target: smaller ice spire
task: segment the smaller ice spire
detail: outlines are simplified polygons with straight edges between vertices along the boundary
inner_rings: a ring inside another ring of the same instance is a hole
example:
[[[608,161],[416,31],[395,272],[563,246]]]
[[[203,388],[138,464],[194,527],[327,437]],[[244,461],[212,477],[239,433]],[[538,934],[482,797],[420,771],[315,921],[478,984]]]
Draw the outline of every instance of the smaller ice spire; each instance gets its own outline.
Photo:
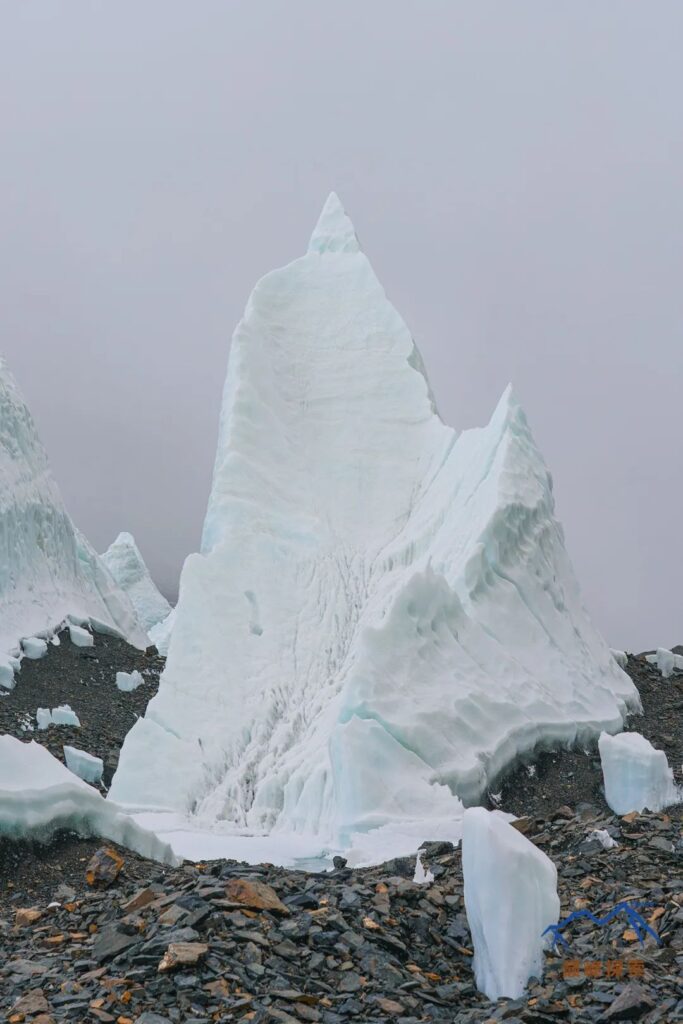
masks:
[[[310,240],[308,248],[309,253],[345,252],[351,253],[360,251],[360,246],[352,223],[346,213],[338,197],[335,192],[331,192],[323,208]]]

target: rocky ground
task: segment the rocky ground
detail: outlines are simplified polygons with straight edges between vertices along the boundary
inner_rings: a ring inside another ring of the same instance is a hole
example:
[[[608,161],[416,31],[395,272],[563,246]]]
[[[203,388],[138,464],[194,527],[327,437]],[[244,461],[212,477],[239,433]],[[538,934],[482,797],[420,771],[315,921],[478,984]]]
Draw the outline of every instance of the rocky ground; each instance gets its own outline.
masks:
[[[0,717],[0,734],[9,734],[24,739],[34,739],[46,746],[54,756],[63,761],[63,745],[71,745],[102,758],[104,765],[104,785],[108,786],[118,763],[119,752],[125,737],[137,717],[143,714],[150,699],[156,692],[164,661],[153,648],[147,654],[114,637],[95,634],[93,648],[80,648],[72,644],[67,629],[61,633],[59,646],[49,645],[48,656],[38,661],[23,660],[15,689],[8,694],[0,688]],[[51,708],[68,703],[78,716],[82,727],[51,726],[45,730],[36,729],[36,711],[38,707]],[[145,682],[132,692],[120,692],[116,686],[116,672],[129,672],[139,670]]]
[[[119,849],[123,867],[110,885],[87,883],[86,868],[101,842],[64,835],[46,846],[0,842],[0,1010],[11,1023],[75,1021],[153,1024],[242,1020],[341,1024],[346,1021],[447,1022],[579,1022],[639,1020],[646,1024],[683,1022],[683,808],[616,819],[604,805],[595,753],[558,752],[542,754],[501,782],[502,806],[523,816],[516,825],[557,864],[563,915],[584,910],[601,919],[623,900],[647,903],[641,912],[658,938],[649,935],[642,944],[624,912],[602,927],[582,914],[562,932],[569,945],[548,953],[542,981],[532,981],[522,1000],[491,1003],[476,991],[472,970],[472,945],[463,905],[460,853],[445,844],[429,845],[424,859],[435,877],[429,886],[413,883],[414,858],[400,859],[376,868],[351,871],[340,865],[332,874],[306,874],[264,865],[255,867],[224,861],[167,869]],[[25,664],[16,691],[0,701],[0,729],[21,736],[20,716],[68,701],[85,723],[81,731],[53,727],[37,737],[57,753],[65,740],[106,757],[110,767],[134,713],[143,712],[162,662],[98,636],[93,657],[83,659],[67,639],[42,662]],[[628,667],[641,692],[645,714],[630,721],[680,766],[681,685],[677,680],[665,680],[643,660],[631,659]],[[114,683],[115,670],[146,669],[149,682],[132,694],[119,694]],[[619,844],[607,850],[590,834],[604,828]],[[71,675],[71,689],[62,685],[62,668]]]
[[[535,754],[524,764],[519,764],[497,784],[489,795],[489,807],[500,806],[512,813],[546,815],[562,804],[576,807],[583,802],[589,802],[608,812],[604,797],[599,754],[596,743],[585,750],[558,750]],[[657,668],[646,661],[645,655],[629,656],[628,672],[638,689],[643,707],[643,715],[631,715],[625,728],[641,733],[658,749],[664,750],[677,782],[683,785],[683,674],[664,679]]]

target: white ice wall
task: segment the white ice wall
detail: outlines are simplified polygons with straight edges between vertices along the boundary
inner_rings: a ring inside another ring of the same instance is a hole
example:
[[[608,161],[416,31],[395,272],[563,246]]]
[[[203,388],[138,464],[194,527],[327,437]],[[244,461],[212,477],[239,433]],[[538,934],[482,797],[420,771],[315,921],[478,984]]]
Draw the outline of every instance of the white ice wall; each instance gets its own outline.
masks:
[[[121,801],[227,820],[249,829],[294,830],[343,841],[352,831],[415,818],[456,816],[462,809],[457,797],[473,801],[510,758],[539,742],[566,742],[621,728],[626,704],[638,705],[636,689],[614,660],[583,608],[554,511],[550,478],[518,403],[507,390],[487,427],[458,434],[440,420],[412,335],[385,295],[336,196],[330,196],[306,255],[258,282],[233,339],[202,551],[184,566],[171,648],[159,692],[126,739],[112,792]]]
[[[93,550],[71,521],[50,472],[47,457],[26,404],[4,361],[0,359],[0,658],[16,648],[21,638],[48,632],[60,624],[70,614],[85,621],[91,616],[116,629],[136,645],[145,647],[147,639],[126,596],[119,589]]]

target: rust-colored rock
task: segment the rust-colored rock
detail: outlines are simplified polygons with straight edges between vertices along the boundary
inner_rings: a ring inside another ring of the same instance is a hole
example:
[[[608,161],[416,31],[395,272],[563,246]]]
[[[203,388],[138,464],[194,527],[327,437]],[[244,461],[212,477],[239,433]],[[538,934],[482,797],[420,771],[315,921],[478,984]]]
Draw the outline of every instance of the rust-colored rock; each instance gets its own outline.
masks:
[[[33,989],[18,999],[12,1008],[12,1015],[33,1016],[42,1013],[47,1013],[50,1008],[47,1000],[42,989]]]
[[[271,887],[259,881],[249,881],[245,879],[231,879],[226,886],[226,895],[231,900],[253,910],[263,910],[288,915],[289,911]]]
[[[138,891],[133,897],[123,904],[121,908],[125,914],[130,914],[140,910],[146,907],[157,899],[158,894],[154,892],[151,888],[146,888]]]
[[[20,928],[26,927],[35,923],[42,917],[42,912],[35,908],[20,908],[15,911],[15,917],[14,921],[15,927]]]
[[[192,942],[179,942],[170,944],[159,965],[158,972],[165,973],[183,967],[196,965],[208,952],[208,946],[202,943]]]
[[[105,888],[112,884],[116,879],[124,865],[124,860],[114,849],[108,847],[100,849],[94,854],[86,868],[86,882],[92,887],[99,886]]]
[[[510,822],[513,828],[514,828],[522,834],[527,835],[535,829],[535,822],[533,818],[527,817],[522,817]]]

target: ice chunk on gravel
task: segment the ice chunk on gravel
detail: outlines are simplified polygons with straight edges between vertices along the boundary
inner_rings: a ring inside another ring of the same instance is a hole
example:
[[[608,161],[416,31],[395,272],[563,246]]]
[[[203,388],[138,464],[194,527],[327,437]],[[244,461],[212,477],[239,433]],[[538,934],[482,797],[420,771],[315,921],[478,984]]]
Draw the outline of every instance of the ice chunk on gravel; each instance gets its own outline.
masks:
[[[37,725],[40,730],[46,729],[51,725],[62,725],[67,726],[80,727],[80,721],[77,715],[68,704],[64,704],[53,709],[38,708],[36,714]]]
[[[31,660],[38,660],[42,658],[47,654],[48,648],[47,642],[44,639],[36,637],[29,637],[22,640],[22,650],[25,657]]]
[[[94,639],[91,633],[87,630],[79,626],[73,624],[69,626],[69,633],[71,642],[76,646],[85,648],[94,646]]]
[[[612,837],[606,829],[596,829],[589,834],[588,839],[597,841],[606,850],[618,847],[619,845],[617,841]]]
[[[0,688],[8,691],[13,690],[16,683],[14,666],[10,660],[0,660]]]
[[[560,903],[557,891],[557,871],[551,860],[499,814],[476,807],[465,811],[463,822],[462,856],[465,906],[474,947],[473,965],[478,988],[492,1000],[504,997],[516,999],[522,996],[529,977],[542,977],[543,966],[544,931],[559,920]]]
[[[94,784],[101,780],[103,772],[103,760],[100,758],[87,752],[71,746],[65,745],[63,748],[66,764],[69,770],[86,782]]]
[[[683,792],[675,785],[672,770],[663,751],[655,749],[649,741],[639,733],[626,732],[613,736],[603,732],[598,741],[607,803],[615,813],[621,815],[647,808],[654,812],[683,801]]]
[[[46,841],[57,831],[70,830],[84,836],[99,836],[129,848],[144,856],[170,864],[178,863],[169,846],[123,813],[117,805],[103,798],[99,792],[70,771],[43,746],[35,742],[25,743],[9,735],[0,736],[0,835],[12,838]]]
[[[660,672],[663,678],[668,678],[678,671],[683,672],[683,656],[676,654],[665,648],[658,648],[654,654],[645,656],[648,663],[656,665]]]
[[[134,690],[144,682],[144,678],[139,671],[135,670],[131,673],[121,672],[117,672],[116,677],[116,683],[117,687],[120,691],[129,692]]]

